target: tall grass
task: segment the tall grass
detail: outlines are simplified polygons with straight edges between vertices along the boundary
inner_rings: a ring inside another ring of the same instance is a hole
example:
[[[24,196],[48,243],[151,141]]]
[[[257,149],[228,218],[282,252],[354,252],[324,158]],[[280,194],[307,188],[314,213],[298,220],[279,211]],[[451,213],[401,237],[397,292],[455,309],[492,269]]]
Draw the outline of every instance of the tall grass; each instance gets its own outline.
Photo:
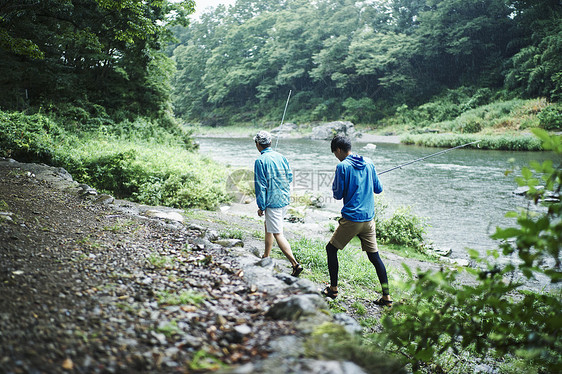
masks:
[[[408,135],[401,137],[401,142],[408,145],[418,145],[430,147],[440,147],[445,148],[454,147],[476,141],[480,143],[468,147],[475,148],[494,150],[525,151],[539,151],[543,150],[540,141],[536,138],[530,135],[503,135],[487,136],[476,134],[450,134],[428,134]]]
[[[381,290],[380,284],[373,266],[368,259],[366,253],[361,250],[359,239],[354,239],[342,250],[338,251],[339,273],[339,283],[340,293],[351,296],[373,300]],[[328,242],[314,239],[301,238],[291,242],[291,246],[300,263],[307,269],[306,277],[318,283],[325,283],[329,281],[325,247]],[[389,279],[394,276],[394,269],[387,268]],[[384,257],[384,250],[381,251]]]
[[[187,135],[178,136],[177,131],[167,131],[154,122],[140,119],[133,122],[125,121],[121,127],[117,125],[101,126],[90,132],[70,132],[50,118],[40,114],[30,116],[20,113],[10,113],[0,112],[0,156],[15,158],[19,161],[30,162],[43,162],[63,167],[72,174],[75,180],[116,196],[151,205],[163,205],[181,208],[197,207],[207,209],[215,208],[218,204],[231,200],[226,189],[226,169],[211,160],[192,151],[191,138]]]
[[[541,143],[529,133],[532,128],[541,128],[551,131],[556,131],[562,129],[562,107],[558,104],[548,103],[545,98],[530,99],[494,100],[494,95],[490,92],[472,92],[461,87],[418,107],[409,108],[405,105],[397,108],[395,114],[381,121],[376,125],[383,131],[392,131],[403,135],[402,143],[436,147],[451,147],[477,140],[481,140],[479,147],[483,149],[518,151],[542,151]]]
[[[197,207],[211,209],[220,203],[229,200],[225,185],[226,170],[211,160],[177,146],[154,144],[118,139],[89,138],[69,146],[63,147],[54,161],[63,166],[77,179],[94,187],[115,194],[120,197],[151,205],[163,205],[181,208]]]

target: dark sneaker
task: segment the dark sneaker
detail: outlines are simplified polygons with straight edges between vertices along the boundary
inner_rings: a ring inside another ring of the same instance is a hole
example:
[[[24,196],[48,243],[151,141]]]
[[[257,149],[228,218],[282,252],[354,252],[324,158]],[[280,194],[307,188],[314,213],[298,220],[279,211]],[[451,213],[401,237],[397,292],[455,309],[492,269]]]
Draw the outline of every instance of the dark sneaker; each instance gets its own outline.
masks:
[[[298,277],[303,270],[304,270],[302,266],[299,264],[295,264],[297,265],[293,266],[293,270],[291,274],[292,276],[297,277]]]
[[[374,301],[374,304],[382,307],[386,307],[390,309],[392,308],[393,301],[389,300],[386,300],[381,297],[379,300]]]
[[[321,294],[326,297],[331,297],[329,298],[334,299],[337,297],[338,293],[338,291],[334,291],[329,287],[331,286],[327,286],[326,288],[321,291]]]

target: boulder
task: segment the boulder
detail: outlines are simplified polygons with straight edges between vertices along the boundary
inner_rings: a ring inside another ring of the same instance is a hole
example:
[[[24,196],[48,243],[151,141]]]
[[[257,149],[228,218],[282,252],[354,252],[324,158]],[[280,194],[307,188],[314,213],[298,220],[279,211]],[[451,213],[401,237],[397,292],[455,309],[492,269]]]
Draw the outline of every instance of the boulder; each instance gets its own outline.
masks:
[[[271,130],[270,132],[274,137],[285,138],[290,137],[292,133],[298,129],[297,125],[293,123],[285,123]]]
[[[304,316],[314,315],[319,313],[319,309],[328,309],[326,301],[318,295],[307,294],[305,295],[295,295],[282,300],[276,303],[267,311],[266,315],[278,320],[286,320],[295,321]]]
[[[145,216],[153,218],[157,218],[166,220],[175,221],[182,223],[183,223],[185,219],[181,213],[177,212],[167,212],[159,210],[153,209],[149,209],[144,212]]]
[[[352,335],[355,334],[361,334],[363,330],[363,329],[359,323],[352,317],[344,313],[339,313],[334,315],[334,322],[344,327],[347,332]]]
[[[96,199],[95,202],[106,205],[108,204],[112,204],[115,200],[113,196],[106,194],[101,194],[103,195],[99,195]]]
[[[516,195],[523,196],[525,196],[529,190],[530,188],[527,186],[522,186],[517,188],[512,192],[512,193]]]
[[[353,139],[362,135],[356,131],[354,125],[354,124],[348,121],[334,121],[318,126],[314,127],[312,131],[311,139],[316,140],[330,140],[336,135],[344,135]]]
[[[243,241],[239,239],[230,238],[226,238],[224,239],[219,239],[214,242],[215,243],[227,248],[238,247],[244,247],[244,243]]]
[[[306,360],[303,364],[302,371],[311,374],[367,374],[364,370],[356,364],[350,361],[338,361]]]

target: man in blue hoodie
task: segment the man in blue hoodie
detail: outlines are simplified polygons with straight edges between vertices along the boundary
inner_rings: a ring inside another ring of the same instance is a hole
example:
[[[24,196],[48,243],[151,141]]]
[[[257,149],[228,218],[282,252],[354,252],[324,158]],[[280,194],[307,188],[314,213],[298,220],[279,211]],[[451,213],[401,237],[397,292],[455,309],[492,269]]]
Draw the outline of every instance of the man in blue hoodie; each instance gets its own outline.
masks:
[[[261,155],[255,162],[254,167],[254,180],[256,200],[258,207],[258,216],[265,216],[265,250],[262,258],[269,257],[273,244],[274,237],[280,249],[290,262],[293,270],[291,274],[297,278],[304,268],[298,263],[293,255],[290,245],[283,234],[283,222],[290,200],[290,184],[294,178],[287,159],[283,155],[271,149],[271,136],[269,132],[260,130],[254,138],[256,146]]]
[[[331,143],[331,151],[340,161],[336,168],[335,176],[332,187],[334,199],[343,200],[342,217],[339,221],[339,225],[326,247],[330,281],[330,285],[323,290],[322,294],[333,299],[338,295],[338,273],[339,267],[337,255],[337,251],[343,249],[353,237],[358,236],[361,242],[362,250],[366,252],[370,261],[374,266],[382,288],[382,297],[375,301],[375,305],[392,307],[392,301],[389,295],[389,289],[386,269],[378,253],[374,218],[375,212],[374,194],[380,194],[383,189],[372,161],[351,153],[351,141],[347,137],[338,135],[334,137]]]

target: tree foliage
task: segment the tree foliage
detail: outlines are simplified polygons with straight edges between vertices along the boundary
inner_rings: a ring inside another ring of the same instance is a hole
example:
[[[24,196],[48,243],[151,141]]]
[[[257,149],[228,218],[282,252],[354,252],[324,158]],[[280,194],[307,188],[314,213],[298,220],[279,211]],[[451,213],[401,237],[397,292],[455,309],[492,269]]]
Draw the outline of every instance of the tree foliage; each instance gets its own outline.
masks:
[[[361,2],[353,0],[322,0],[314,2],[299,0],[238,0],[233,7],[220,7],[204,15],[186,28],[179,27],[174,30],[180,41],[169,51],[180,68],[174,82],[175,109],[177,114],[187,118],[215,124],[231,121],[261,119],[268,116],[277,118],[288,91],[293,90],[292,112],[294,117],[304,120],[351,118],[359,122],[373,122],[391,113],[403,104],[418,105],[446,90],[464,86],[489,89],[493,92],[506,88],[523,96],[544,96],[554,101],[560,100],[562,92],[561,28],[562,6],[559,1],[473,0],[400,0]],[[352,111],[358,103],[370,104],[368,110]]]
[[[141,115],[154,117],[169,108],[170,80],[173,71],[172,66],[160,51],[161,45],[171,37],[168,27],[176,24],[187,25],[187,15],[193,12],[193,0],[188,0],[173,4],[165,0],[120,0],[116,1],[100,0],[1,0],[0,5],[0,105],[1,109],[20,110],[38,107],[61,114],[61,102],[96,115],[120,113],[125,116]]]

